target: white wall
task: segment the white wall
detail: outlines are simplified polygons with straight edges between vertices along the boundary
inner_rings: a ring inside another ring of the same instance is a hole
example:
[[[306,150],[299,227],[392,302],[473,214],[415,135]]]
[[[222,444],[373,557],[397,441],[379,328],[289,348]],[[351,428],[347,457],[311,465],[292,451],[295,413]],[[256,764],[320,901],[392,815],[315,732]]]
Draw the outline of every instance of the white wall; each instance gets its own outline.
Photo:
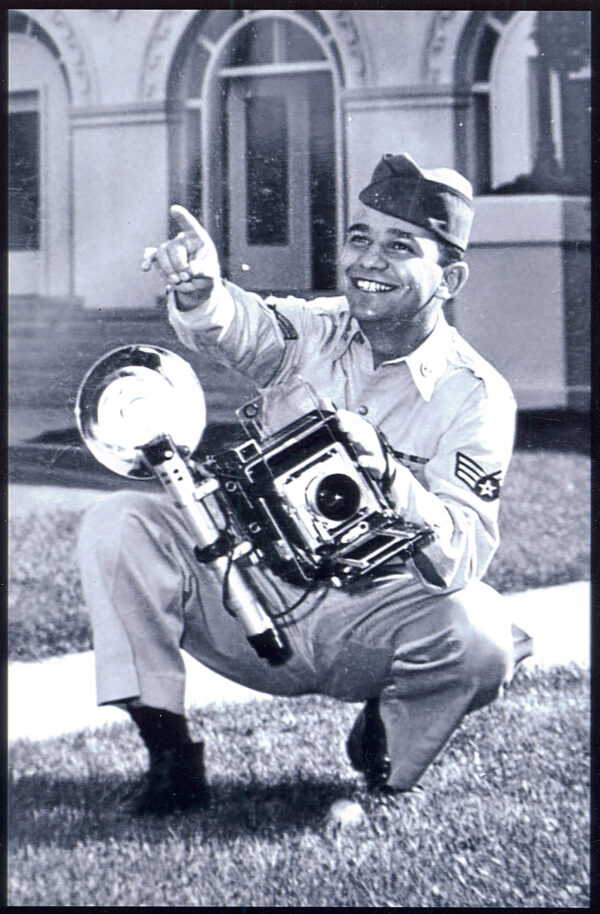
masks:
[[[384,153],[409,153],[420,166],[428,168],[453,166],[456,162],[453,138],[454,111],[452,99],[445,91],[441,93],[434,90],[430,93],[371,90],[361,92],[348,93],[343,102],[344,108],[345,140],[347,153],[348,199],[350,204],[368,181],[376,164]]]
[[[153,307],[161,288],[140,269],[143,250],[148,245],[159,243],[167,237],[168,201],[167,177],[168,165],[166,128],[163,114],[149,114],[146,121],[139,114],[113,114],[110,118],[90,117],[78,119],[74,126],[74,208],[75,294],[84,297],[84,307],[90,309]]]
[[[454,321],[461,334],[506,377],[516,394],[519,407],[525,409],[567,406],[567,347],[565,309],[570,290],[565,287],[563,244],[589,240],[590,224],[589,210],[584,199],[538,195],[514,197],[480,197],[475,199],[475,216],[468,257],[472,272],[468,282],[454,306]]]

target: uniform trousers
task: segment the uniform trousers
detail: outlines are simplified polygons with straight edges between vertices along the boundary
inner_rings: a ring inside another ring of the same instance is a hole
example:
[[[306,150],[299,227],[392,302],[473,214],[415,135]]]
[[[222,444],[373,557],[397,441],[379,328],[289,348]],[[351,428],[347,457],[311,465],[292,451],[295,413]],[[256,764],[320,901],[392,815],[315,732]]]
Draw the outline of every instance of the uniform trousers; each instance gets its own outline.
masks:
[[[359,583],[343,589],[317,585],[291,612],[287,612],[305,592],[256,565],[251,572],[291,647],[292,655],[282,666],[271,667],[248,643],[240,623],[223,608],[221,587],[193,555],[194,543],[180,511],[166,495],[118,491],[88,510],[81,525],[78,548],[84,596],[93,626],[98,704],[119,704],[134,698],[141,704],[184,714],[185,669],[180,648],[213,670],[238,683],[273,695],[294,696],[319,692],[351,703],[378,697],[391,765],[388,786],[407,790],[416,782],[466,714],[492,701],[512,674],[513,648],[511,625],[499,594],[479,581],[453,593],[431,593],[410,573],[393,578]]]

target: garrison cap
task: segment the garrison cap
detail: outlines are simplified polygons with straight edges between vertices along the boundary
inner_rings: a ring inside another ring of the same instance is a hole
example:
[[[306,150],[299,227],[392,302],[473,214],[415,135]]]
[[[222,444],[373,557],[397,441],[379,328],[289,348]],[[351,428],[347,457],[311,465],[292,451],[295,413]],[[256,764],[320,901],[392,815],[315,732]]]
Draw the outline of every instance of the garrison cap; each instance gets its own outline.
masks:
[[[408,154],[385,154],[375,168],[369,185],[359,193],[359,199],[366,205],[374,209],[425,228],[442,240],[465,251],[467,247],[473,217],[472,188],[470,182],[455,170],[447,168],[427,170],[420,168]]]

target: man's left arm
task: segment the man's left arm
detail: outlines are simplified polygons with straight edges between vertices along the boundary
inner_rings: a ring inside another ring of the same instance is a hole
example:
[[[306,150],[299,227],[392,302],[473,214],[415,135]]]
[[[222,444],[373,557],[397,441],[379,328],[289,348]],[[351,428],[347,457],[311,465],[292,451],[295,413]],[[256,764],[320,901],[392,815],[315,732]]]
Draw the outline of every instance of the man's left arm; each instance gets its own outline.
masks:
[[[392,457],[390,496],[400,515],[407,521],[431,526],[434,532],[434,540],[413,558],[414,569],[425,585],[435,589],[449,590],[463,587],[472,580],[482,578],[499,544],[498,519],[500,492],[510,460],[514,441],[516,405],[511,395],[492,398],[481,396],[481,390],[474,390],[467,399],[451,427],[441,435],[436,452],[425,468],[425,487],[407,469]]]
[[[442,433],[435,453],[425,468],[425,485],[421,484],[406,466],[394,457],[392,449],[384,444],[382,451],[367,431],[365,420],[344,411],[341,422],[355,442],[362,441],[363,456],[359,458],[360,462],[386,483],[389,496],[398,514],[404,521],[432,528],[434,535],[431,543],[415,554],[411,562],[414,572],[432,592],[458,589],[483,576],[498,545],[498,512],[500,491],[512,452],[516,411],[515,400],[508,394],[488,399],[480,386],[470,393],[449,429]]]

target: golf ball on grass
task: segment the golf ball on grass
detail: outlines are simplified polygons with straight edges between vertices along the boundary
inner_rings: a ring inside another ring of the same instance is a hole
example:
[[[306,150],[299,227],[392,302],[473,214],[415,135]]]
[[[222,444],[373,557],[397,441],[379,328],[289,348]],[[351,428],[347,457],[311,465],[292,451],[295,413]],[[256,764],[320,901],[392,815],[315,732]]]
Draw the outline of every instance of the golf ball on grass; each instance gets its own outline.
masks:
[[[334,802],[331,806],[329,812],[329,819],[336,825],[346,826],[357,825],[364,821],[365,815],[363,809],[357,802],[345,799],[341,799]]]

